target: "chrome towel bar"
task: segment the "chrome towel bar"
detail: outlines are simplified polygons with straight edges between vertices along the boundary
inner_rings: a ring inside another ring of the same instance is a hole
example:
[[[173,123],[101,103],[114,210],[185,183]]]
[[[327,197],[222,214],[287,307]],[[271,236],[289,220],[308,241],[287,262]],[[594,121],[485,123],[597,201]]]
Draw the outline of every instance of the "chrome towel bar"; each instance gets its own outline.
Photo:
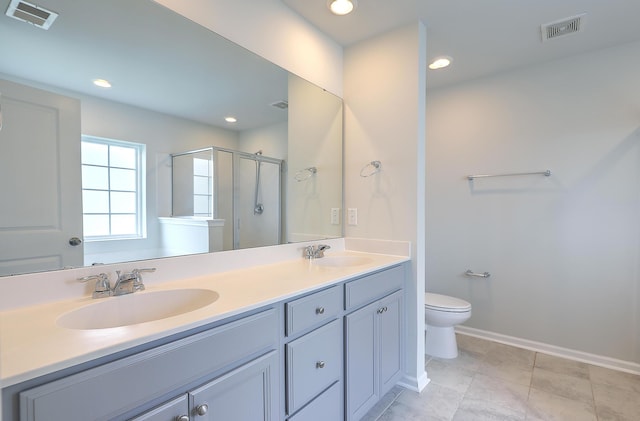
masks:
[[[496,174],[473,175],[468,175],[467,178],[469,180],[473,180],[477,178],[499,177],[514,176],[537,175],[543,175],[547,177],[551,175],[551,171],[549,170],[545,170],[547,171],[534,172],[518,173]]]
[[[466,276],[477,277],[487,278],[491,276],[489,272],[479,273],[475,273],[469,269],[465,273]]]

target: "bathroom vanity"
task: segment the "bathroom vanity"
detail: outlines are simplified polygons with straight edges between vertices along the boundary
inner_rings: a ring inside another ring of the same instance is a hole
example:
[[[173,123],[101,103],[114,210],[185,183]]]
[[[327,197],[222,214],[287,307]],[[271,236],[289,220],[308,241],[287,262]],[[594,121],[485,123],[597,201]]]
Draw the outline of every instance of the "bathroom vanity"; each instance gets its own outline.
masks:
[[[43,305],[3,313],[3,321],[12,323],[40,313],[40,320],[30,327],[34,338],[4,330],[2,340],[21,341],[25,343],[3,347],[3,379],[3,420],[165,420],[169,421],[204,420],[358,420],[401,378],[403,365],[403,289],[408,265],[405,257],[359,253],[325,260],[309,261],[303,259],[158,285],[138,294],[147,294],[158,288],[210,288],[220,295],[212,304],[178,316],[136,325],[99,329],[62,329],[46,316],[95,304],[89,299]]]

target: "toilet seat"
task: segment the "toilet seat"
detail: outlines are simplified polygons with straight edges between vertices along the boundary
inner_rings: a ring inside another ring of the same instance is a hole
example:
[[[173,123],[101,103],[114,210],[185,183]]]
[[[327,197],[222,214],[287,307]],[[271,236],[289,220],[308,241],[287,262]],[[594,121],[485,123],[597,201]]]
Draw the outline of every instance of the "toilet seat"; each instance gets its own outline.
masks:
[[[427,309],[446,312],[454,312],[456,313],[467,312],[471,310],[471,304],[464,300],[444,295],[432,293],[425,293],[425,308]]]

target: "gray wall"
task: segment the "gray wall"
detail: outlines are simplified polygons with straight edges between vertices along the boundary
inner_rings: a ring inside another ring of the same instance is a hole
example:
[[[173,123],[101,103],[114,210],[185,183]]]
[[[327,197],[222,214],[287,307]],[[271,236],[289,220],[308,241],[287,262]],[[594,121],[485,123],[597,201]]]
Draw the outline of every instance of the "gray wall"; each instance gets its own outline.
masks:
[[[640,42],[427,92],[427,290],[457,296],[473,303],[473,314],[467,326],[640,364],[640,289],[639,284],[640,226]],[[467,182],[465,174],[539,171],[551,168],[552,177],[495,178]],[[468,278],[461,275],[466,269],[493,274],[489,279]]]

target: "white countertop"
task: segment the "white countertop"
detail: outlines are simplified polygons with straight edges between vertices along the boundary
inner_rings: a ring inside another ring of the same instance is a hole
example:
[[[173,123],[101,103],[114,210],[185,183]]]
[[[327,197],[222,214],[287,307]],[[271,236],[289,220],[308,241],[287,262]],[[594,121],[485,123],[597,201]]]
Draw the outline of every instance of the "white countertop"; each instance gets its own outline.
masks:
[[[176,281],[148,285],[146,290],[134,294],[143,294],[158,290],[193,288],[209,289],[219,293],[219,298],[211,304],[191,312],[168,318],[129,326],[103,329],[77,330],[60,327],[55,323],[59,316],[72,310],[104,300],[117,300],[121,297],[112,297],[95,300],[87,296],[31,306],[0,312],[0,384],[5,387],[82,363],[196,327],[210,323],[343,281],[347,279],[408,261],[408,257],[392,255],[345,251],[332,254],[367,256],[367,262],[356,266],[334,267],[322,266],[313,261],[300,258],[276,263],[188,278]]]

